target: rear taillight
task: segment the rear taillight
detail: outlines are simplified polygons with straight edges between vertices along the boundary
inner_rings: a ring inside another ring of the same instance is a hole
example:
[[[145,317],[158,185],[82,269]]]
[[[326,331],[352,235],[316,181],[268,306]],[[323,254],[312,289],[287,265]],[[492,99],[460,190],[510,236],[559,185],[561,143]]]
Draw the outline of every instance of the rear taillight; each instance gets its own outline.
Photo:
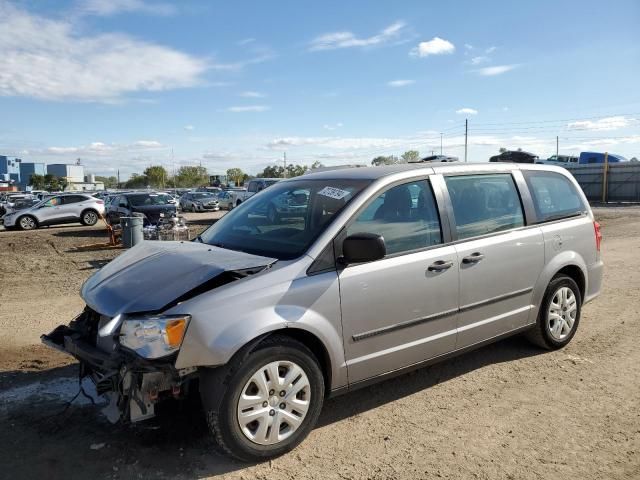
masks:
[[[597,251],[600,252],[601,247],[602,235],[600,225],[597,221],[593,221],[594,227]]]
[[[100,204],[104,204],[104,201],[100,200],[97,200],[97,203]]]

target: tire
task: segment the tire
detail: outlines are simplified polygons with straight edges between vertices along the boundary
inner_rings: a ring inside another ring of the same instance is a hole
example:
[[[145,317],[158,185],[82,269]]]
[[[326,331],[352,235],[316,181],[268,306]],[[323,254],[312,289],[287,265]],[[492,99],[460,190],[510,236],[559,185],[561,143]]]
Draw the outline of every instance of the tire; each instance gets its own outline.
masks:
[[[527,338],[534,344],[547,350],[554,350],[562,348],[568,344],[576,333],[580,320],[582,300],[580,290],[576,282],[570,277],[563,275],[557,275],[552,279],[545,292],[536,323],[533,329],[527,333]]]
[[[81,219],[81,223],[86,226],[95,226],[99,219],[99,213],[94,210],[87,210],[83,212],[82,211]]]
[[[20,230],[32,230],[38,228],[38,224],[36,218],[30,215],[24,215],[17,220],[16,224]]]
[[[266,338],[250,351],[237,354],[228,364],[203,375],[200,388],[209,428],[219,448],[224,452],[240,460],[249,462],[262,461],[279,456],[292,450],[307,436],[316,424],[324,399],[324,378],[314,354],[304,344],[285,336],[275,335]],[[291,374],[293,379],[288,385],[281,384],[287,374]],[[269,371],[277,372],[278,380],[274,382],[268,376]],[[273,421],[279,426],[277,435],[271,428]]]

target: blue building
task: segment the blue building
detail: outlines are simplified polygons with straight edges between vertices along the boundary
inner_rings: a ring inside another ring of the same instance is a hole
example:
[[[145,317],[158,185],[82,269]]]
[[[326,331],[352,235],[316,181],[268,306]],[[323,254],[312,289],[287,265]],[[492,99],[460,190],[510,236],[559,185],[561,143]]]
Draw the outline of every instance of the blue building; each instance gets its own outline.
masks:
[[[31,182],[31,176],[35,174],[44,176],[46,173],[46,168],[44,163],[28,162],[21,162],[19,167],[20,177],[20,190],[26,190],[26,188]]]
[[[0,155],[0,179],[11,181],[17,184],[20,182],[20,169],[21,159],[15,157],[11,157]]]

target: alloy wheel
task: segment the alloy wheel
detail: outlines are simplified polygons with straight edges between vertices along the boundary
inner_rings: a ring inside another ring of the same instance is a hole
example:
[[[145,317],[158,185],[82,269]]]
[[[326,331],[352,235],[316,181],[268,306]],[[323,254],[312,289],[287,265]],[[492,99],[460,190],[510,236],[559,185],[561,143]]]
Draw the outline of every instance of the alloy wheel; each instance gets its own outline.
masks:
[[[556,291],[550,302],[547,314],[547,327],[552,338],[557,341],[563,340],[572,332],[578,311],[576,297],[573,291],[569,288],[563,286]]]

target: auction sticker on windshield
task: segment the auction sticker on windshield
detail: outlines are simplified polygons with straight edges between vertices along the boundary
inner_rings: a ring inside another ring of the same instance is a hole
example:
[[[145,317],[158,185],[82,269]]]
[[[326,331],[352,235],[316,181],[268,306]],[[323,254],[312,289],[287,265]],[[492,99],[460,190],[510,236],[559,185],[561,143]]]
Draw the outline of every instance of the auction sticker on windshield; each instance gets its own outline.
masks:
[[[318,192],[318,195],[322,195],[334,199],[338,199],[336,200],[342,199],[347,196],[351,192],[333,187],[326,186]]]

